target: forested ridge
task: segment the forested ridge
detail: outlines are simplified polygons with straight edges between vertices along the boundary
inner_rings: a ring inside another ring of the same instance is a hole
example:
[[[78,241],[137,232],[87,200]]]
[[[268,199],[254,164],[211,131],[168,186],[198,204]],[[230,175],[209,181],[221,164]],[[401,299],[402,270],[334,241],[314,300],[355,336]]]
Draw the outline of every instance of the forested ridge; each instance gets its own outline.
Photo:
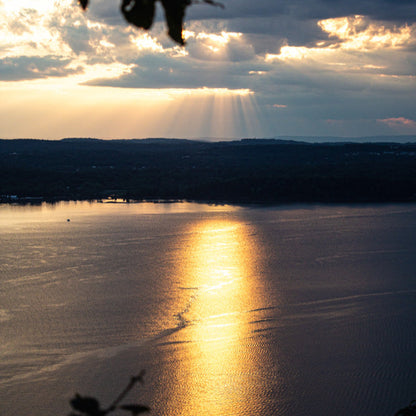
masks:
[[[308,143],[299,141],[248,139],[226,142],[209,142],[173,139],[120,140],[66,139],[56,141],[20,139],[16,140],[0,140],[0,194],[3,202],[27,198],[42,198],[46,200],[58,200],[73,199],[78,200],[117,197],[131,200],[180,199],[219,202],[250,203],[324,202],[392,202],[416,200],[416,143]]]

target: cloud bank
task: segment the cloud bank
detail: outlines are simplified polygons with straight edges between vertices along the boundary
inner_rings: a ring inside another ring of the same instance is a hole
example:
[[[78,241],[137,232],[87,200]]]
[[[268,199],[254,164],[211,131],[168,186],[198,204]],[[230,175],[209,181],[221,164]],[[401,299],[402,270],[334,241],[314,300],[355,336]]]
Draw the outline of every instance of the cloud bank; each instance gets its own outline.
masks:
[[[95,95],[100,88],[128,95],[133,91],[156,91],[173,104],[175,100],[190,111],[184,97],[192,97],[192,103],[208,112],[207,97],[211,95],[211,102],[223,102],[224,113],[230,112],[235,115],[228,120],[216,110],[217,124],[229,126],[216,134],[268,136],[293,135],[363,136],[386,134],[416,134],[416,2],[407,0],[351,0],[298,0],[289,2],[280,0],[224,0],[225,9],[199,5],[189,6],[186,21],[186,48],[175,45],[168,37],[160,8],[152,31],[144,32],[128,26],[121,17],[115,0],[91,0],[91,7],[85,13],[71,0],[52,3],[45,0],[39,0],[36,7],[30,1],[0,2],[0,84],[12,84],[17,92],[19,83],[50,81],[54,86],[59,78],[61,85],[74,85]],[[196,126],[191,132],[199,136],[217,133],[201,119],[200,132]],[[189,135],[190,131],[178,123],[172,135]]]

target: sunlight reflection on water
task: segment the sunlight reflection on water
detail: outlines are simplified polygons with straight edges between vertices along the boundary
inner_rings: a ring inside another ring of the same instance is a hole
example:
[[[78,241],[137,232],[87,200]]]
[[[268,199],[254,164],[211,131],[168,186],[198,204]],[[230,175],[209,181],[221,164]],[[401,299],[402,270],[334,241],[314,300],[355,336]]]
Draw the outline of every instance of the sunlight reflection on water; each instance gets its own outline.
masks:
[[[194,294],[181,317],[187,324],[186,330],[178,335],[187,342],[187,348],[179,351],[183,354],[179,359],[184,365],[173,370],[180,373],[175,376],[182,382],[173,384],[169,396],[173,402],[182,402],[180,415],[220,415],[235,414],[237,409],[246,414],[254,414],[254,410],[248,407],[257,405],[248,399],[250,394],[257,394],[251,390],[254,383],[250,382],[256,372],[255,366],[261,364],[262,356],[257,356],[254,361],[245,347],[243,340],[249,338],[251,329],[247,314],[255,303],[255,294],[253,270],[257,254],[256,246],[244,224],[236,221],[218,220],[207,220],[192,227],[191,234],[194,238],[185,245],[181,254],[180,272],[183,277],[185,285],[194,289]]]

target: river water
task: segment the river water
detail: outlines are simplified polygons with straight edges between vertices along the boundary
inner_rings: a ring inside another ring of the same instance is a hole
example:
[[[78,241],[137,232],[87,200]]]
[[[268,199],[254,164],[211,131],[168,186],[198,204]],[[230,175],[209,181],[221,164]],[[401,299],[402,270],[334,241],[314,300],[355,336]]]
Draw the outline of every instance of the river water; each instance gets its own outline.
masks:
[[[143,203],[139,204],[68,202],[33,206],[0,205],[0,414],[6,416],[63,416],[70,412],[69,399],[76,393],[97,397],[105,408],[120,393],[134,374],[146,369],[145,384],[135,386],[124,401],[149,405],[154,415],[189,416],[193,415],[389,416],[416,397],[416,205],[240,207],[187,203]]]

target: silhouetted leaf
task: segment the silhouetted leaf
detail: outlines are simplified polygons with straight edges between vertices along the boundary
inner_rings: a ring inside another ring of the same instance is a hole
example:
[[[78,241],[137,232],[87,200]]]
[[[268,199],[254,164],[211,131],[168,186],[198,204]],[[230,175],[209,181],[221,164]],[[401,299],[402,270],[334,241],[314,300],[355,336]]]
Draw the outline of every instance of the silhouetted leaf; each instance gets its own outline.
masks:
[[[123,405],[119,407],[122,409],[131,412],[133,416],[135,416],[141,413],[148,412],[150,411],[150,408],[146,406],[135,404],[126,404],[128,405]]]
[[[416,402],[415,400],[411,402],[410,405],[405,408],[401,409],[397,412],[396,411],[395,416],[416,416]]]
[[[183,24],[186,8],[188,6],[192,3],[204,3],[224,8],[224,5],[214,0],[161,0],[165,13],[165,17],[168,28],[168,34],[174,41],[182,45],[185,44],[182,33],[183,29]],[[121,11],[125,19],[130,23],[140,28],[147,30],[152,26],[155,13],[155,2],[159,0],[122,0],[121,5]],[[89,0],[78,0],[81,6],[85,10],[88,6]]]
[[[168,33],[171,38],[179,44],[184,45],[185,43],[182,35],[183,25],[183,21],[185,14],[186,7],[191,4],[191,0],[161,0],[164,8],[165,12],[166,21],[168,26]]]
[[[81,6],[84,9],[82,10],[86,10],[86,9],[88,6],[89,0],[79,0],[79,2]]]
[[[412,410],[412,409],[407,407],[407,408],[400,409],[399,411],[395,413],[395,416],[416,416],[416,410]]]
[[[72,408],[85,414],[89,416],[100,416],[104,414],[100,407],[98,400],[92,397],[82,397],[77,393],[73,399],[71,399],[70,404]]]
[[[155,0],[122,0],[121,9],[122,13],[127,21],[135,25],[136,26],[147,30],[150,28],[153,22],[155,10]]]

